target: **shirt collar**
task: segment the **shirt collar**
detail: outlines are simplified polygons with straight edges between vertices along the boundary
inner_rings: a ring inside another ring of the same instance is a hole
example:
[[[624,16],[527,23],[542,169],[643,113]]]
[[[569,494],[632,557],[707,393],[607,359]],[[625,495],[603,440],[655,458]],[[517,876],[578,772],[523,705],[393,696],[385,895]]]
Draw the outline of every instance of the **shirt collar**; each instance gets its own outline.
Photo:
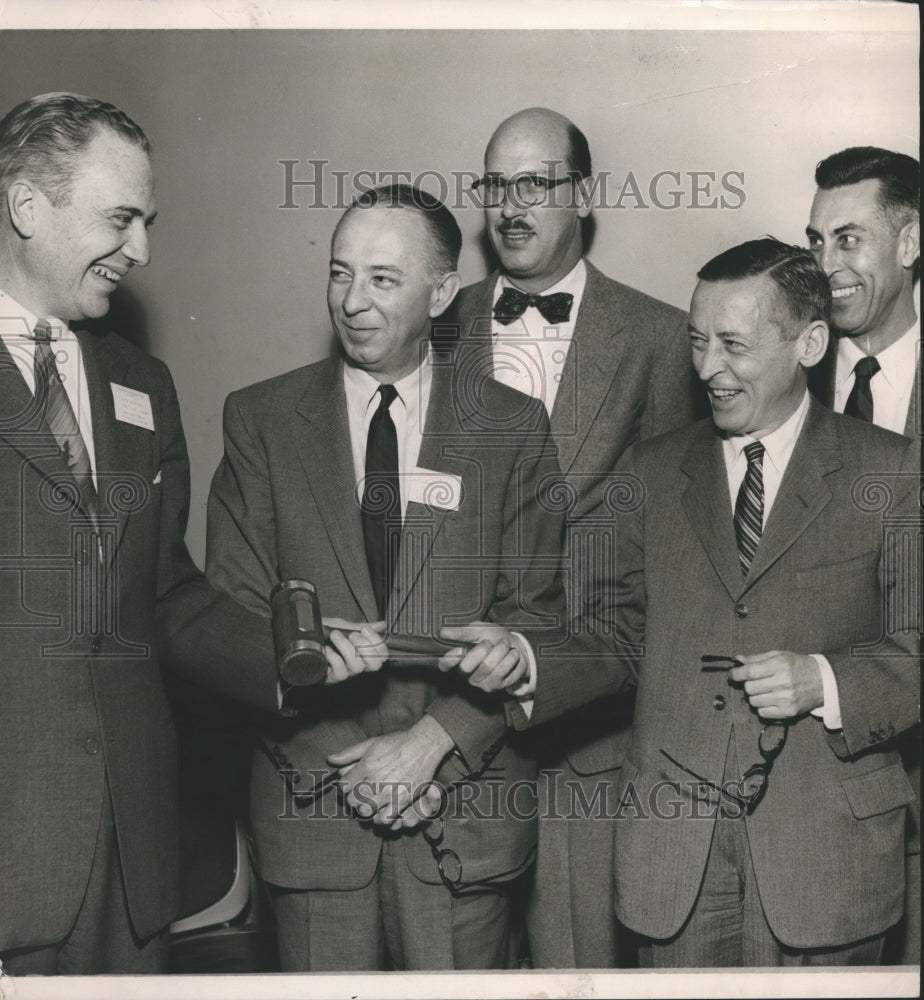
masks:
[[[575,299],[579,298],[583,291],[586,280],[586,266],[582,256],[572,269],[555,284],[539,293],[544,296],[563,292],[572,294]],[[495,286],[494,299],[495,303],[505,287],[515,287],[505,275],[501,274],[500,279]]]
[[[33,332],[39,317],[23,306],[7,293],[0,289],[0,335],[5,339],[19,339],[34,340]],[[50,324],[52,331],[52,339],[62,338],[68,329],[67,323],[53,316],[44,317]]]
[[[348,409],[361,421],[366,417],[371,407],[378,406],[378,389],[381,382],[364,369],[344,363],[344,385]],[[428,399],[432,377],[431,354],[428,348],[425,359],[416,369],[393,384],[397,392],[397,398],[403,405],[409,417],[419,413],[422,399]]]
[[[772,463],[781,476],[784,472],[803,426],[809,406],[809,394],[807,389],[798,407],[786,421],[773,431],[759,439],[764,448],[765,459]],[[740,460],[745,447],[757,439],[749,435],[732,435],[723,439],[726,456],[732,464]]]
[[[885,381],[894,389],[898,391],[910,384],[913,379],[917,363],[917,345],[920,338],[921,323],[919,315],[908,331],[887,348],[875,355],[880,365],[880,371]],[[854,338],[840,335],[837,348],[838,360],[835,377],[838,389],[842,386],[852,374],[855,366],[866,354],[857,344]]]

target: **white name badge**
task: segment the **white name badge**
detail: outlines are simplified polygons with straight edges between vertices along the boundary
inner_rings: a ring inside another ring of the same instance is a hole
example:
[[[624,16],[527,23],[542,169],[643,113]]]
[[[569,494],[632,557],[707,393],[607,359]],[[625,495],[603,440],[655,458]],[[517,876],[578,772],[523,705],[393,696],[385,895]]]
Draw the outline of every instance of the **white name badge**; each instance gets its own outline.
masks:
[[[407,495],[409,501],[444,510],[458,510],[462,499],[462,481],[460,476],[438,472],[418,467],[410,474]]]
[[[115,415],[118,420],[153,431],[155,429],[150,398],[147,393],[114,383],[110,383],[113,397]]]

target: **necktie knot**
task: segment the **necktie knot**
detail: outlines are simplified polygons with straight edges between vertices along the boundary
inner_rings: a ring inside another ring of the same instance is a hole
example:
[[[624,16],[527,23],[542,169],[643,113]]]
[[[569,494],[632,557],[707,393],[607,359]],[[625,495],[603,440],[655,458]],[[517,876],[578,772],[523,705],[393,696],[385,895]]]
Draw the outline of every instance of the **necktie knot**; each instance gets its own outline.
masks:
[[[388,410],[398,395],[397,389],[391,384],[380,384],[377,391],[381,395],[377,412],[381,412],[384,410]]]
[[[573,294],[561,292],[545,295],[531,295],[508,285],[503,291],[493,308],[493,315],[499,324],[508,325],[521,316],[530,307],[535,307],[547,322],[557,324],[565,322],[569,319],[573,300]]]
[[[52,329],[50,324],[47,319],[38,319],[33,329],[33,336],[36,341],[46,343],[52,339]]]
[[[875,356],[867,356],[860,359],[855,366],[853,372],[856,379],[861,379],[868,380],[881,370],[881,366],[878,360]]]
[[[765,451],[764,446],[758,441],[754,441],[744,447],[744,453],[749,466],[755,465],[762,468],[762,461]]]

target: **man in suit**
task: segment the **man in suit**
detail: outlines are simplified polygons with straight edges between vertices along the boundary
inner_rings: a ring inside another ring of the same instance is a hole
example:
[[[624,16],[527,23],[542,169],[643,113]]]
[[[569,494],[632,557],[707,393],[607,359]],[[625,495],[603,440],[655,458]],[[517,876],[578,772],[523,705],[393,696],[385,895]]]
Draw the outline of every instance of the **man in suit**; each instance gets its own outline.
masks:
[[[483,177],[475,185],[484,200],[486,231],[498,259],[499,271],[460,292],[451,316],[439,325],[454,330],[470,363],[494,372],[494,377],[541,399],[548,409],[560,465],[573,499],[568,512],[568,601],[577,609],[597,590],[605,552],[612,551],[613,518],[589,518],[590,511],[602,512],[616,462],[629,445],[694,419],[697,388],[689,365],[685,316],[681,311],[602,275],[584,256],[583,228],[592,210],[590,149],[583,133],[564,116],[542,107],[517,112],[499,125],[486,146]],[[622,963],[612,899],[612,823],[593,813],[576,822],[572,805],[612,798],[628,735],[632,702],[608,700],[581,716],[555,720],[535,741],[542,772],[540,778],[539,848],[533,885],[527,888],[527,930],[534,967],[612,967]]]
[[[457,293],[461,233],[447,208],[417,189],[395,186],[365,193],[341,218],[332,240],[328,303],[340,355],[231,394],[225,406],[225,456],[213,480],[209,502],[207,573],[212,581],[255,611],[266,613],[267,595],[278,580],[303,577],[315,583],[324,612],[358,624],[384,622],[389,633],[436,635],[444,624],[475,621],[499,668],[538,654],[537,638],[562,627],[564,597],[559,574],[561,515],[539,500],[540,483],[555,483],[557,466],[542,405],[427,348],[430,325]],[[503,708],[457,679],[423,667],[377,666],[379,637],[366,628],[367,642],[333,633],[350,677],[337,687],[303,689],[287,718],[265,718],[253,764],[251,812],[262,875],[272,889],[284,970],[499,968],[506,959],[509,908],[506,885],[530,865],[534,850],[534,763],[505,741]],[[451,785],[444,814],[430,823],[426,792],[437,775],[440,785]],[[521,789],[520,804],[501,792]]]
[[[187,654],[206,667],[233,663],[276,672],[267,624],[209,589],[189,558],[183,539],[189,500],[188,463],[176,395],[167,369],[110,332],[77,328],[107,314],[110,296],[133,267],[149,263],[148,229],[155,212],[148,139],[131,119],[112,105],[76,95],[48,93],[19,104],[0,121],[0,485],[4,513],[0,547],[0,954],[4,970],[16,974],[163,972],[167,926],[178,906],[175,737],[154,645],[155,604],[159,599],[164,631],[187,639]]]
[[[807,231],[810,248],[828,277],[834,295],[832,317],[835,332],[823,361],[813,370],[810,388],[825,405],[921,441],[921,332],[915,296],[919,272],[920,244],[919,209],[920,171],[918,162],[909,156],[874,147],[853,147],[832,155],[819,163],[814,177],[818,186]],[[921,961],[920,799],[909,812],[905,915],[900,929],[887,944],[887,960],[915,964]],[[902,754],[916,790],[920,788],[921,732],[915,728],[902,739]]]
[[[616,893],[618,918],[647,938],[642,957],[656,967],[807,965],[878,962],[885,932],[901,915],[904,884],[903,829],[912,791],[894,739],[919,721],[920,547],[919,463],[916,446],[900,436],[822,408],[806,391],[806,371],[825,355],[830,289],[809,251],[763,238],[726,251],[702,268],[691,306],[690,329],[694,367],[709,393],[713,417],[629,449],[619,466],[627,493],[635,493],[618,531],[617,575],[610,592],[620,640],[606,666],[580,659],[570,669],[539,663],[530,720],[517,704],[509,708],[517,726],[533,724],[611,691],[638,684],[632,744],[623,769],[617,824]],[[476,648],[460,662],[474,684],[488,690],[522,680],[523,666],[496,679]]]

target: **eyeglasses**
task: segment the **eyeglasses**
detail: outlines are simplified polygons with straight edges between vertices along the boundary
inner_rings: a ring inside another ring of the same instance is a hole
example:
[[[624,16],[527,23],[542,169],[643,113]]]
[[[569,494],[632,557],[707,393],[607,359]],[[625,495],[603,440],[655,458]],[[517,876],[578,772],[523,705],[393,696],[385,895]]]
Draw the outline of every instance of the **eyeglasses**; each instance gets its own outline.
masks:
[[[501,206],[506,198],[514,208],[528,208],[539,204],[547,198],[550,190],[560,185],[579,179],[579,173],[570,172],[564,177],[555,179],[529,173],[520,173],[507,180],[501,174],[487,174],[473,182],[470,190],[481,191],[484,207],[492,208]],[[511,186],[514,192],[511,197]]]
[[[738,781],[725,783],[721,788],[714,783],[686,767],[664,750],[660,750],[661,754],[686,773],[697,779],[697,781],[731,798],[745,809],[746,814],[750,814],[762,798],[765,792],[773,762],[782,750],[787,738],[788,728],[787,723],[776,721],[767,724],[761,732],[758,741],[758,747],[764,760],[750,767]]]
[[[469,890],[490,886],[508,879],[520,871],[522,867],[469,882],[462,881],[462,863],[454,850],[441,847],[444,831],[442,817],[437,818],[421,825],[420,829],[425,840],[429,846],[432,854],[437,863],[438,871],[442,882],[455,897]]]

